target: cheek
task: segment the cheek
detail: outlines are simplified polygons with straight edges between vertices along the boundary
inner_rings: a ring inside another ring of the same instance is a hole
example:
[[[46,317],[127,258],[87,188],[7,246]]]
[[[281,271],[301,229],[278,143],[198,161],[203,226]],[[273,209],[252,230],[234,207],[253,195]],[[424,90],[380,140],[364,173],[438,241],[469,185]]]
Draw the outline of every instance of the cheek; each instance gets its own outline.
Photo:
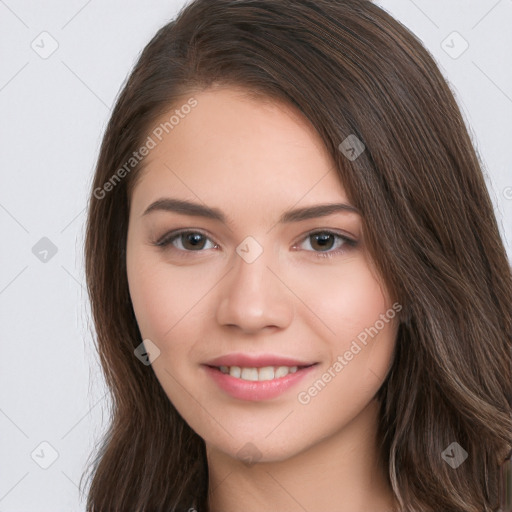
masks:
[[[201,265],[195,266],[173,268],[159,257],[155,257],[135,250],[127,257],[127,268],[130,293],[135,314],[142,336],[151,339],[155,339],[159,345],[165,343],[166,339],[172,338],[175,332],[191,322],[191,318],[201,314],[201,300],[207,293],[211,285],[208,280],[208,275],[202,275]]]
[[[358,335],[361,330],[374,324],[381,314],[392,306],[389,298],[362,255],[358,255],[337,266],[332,266],[328,268],[319,268],[301,276],[297,273],[294,286],[299,296],[304,298],[306,304],[314,314],[322,332],[328,333],[330,339],[345,340]]]
[[[168,302],[170,293],[169,293],[167,284],[161,280],[161,273],[157,266],[151,266],[144,259],[133,257],[132,259],[128,258],[127,269],[130,294],[137,322],[143,338],[155,339],[160,338],[160,334],[164,328],[171,320],[167,313],[174,309]]]
[[[317,332],[322,332],[328,342],[328,356],[323,369],[328,372],[317,386],[317,390],[330,389],[320,401],[326,400],[333,401],[371,397],[385,379],[392,361],[397,331],[397,313],[390,298],[364,258],[358,258],[351,261],[349,265],[341,266],[327,275],[319,271],[314,282],[316,286],[308,288],[308,304],[315,313],[310,327],[317,326]]]
[[[187,365],[193,345],[190,341],[198,338],[197,331],[204,321],[205,313],[201,308],[200,300],[207,292],[209,287],[198,276],[198,270],[191,268],[172,269],[169,265],[150,256],[147,252],[138,254],[134,251],[127,261],[128,278],[131,298],[137,322],[142,338],[151,340],[160,350],[160,354],[152,363],[153,371],[171,401],[185,418],[190,408],[190,397],[183,389],[193,389],[193,382],[189,381],[190,369]],[[192,286],[196,281],[198,286]]]

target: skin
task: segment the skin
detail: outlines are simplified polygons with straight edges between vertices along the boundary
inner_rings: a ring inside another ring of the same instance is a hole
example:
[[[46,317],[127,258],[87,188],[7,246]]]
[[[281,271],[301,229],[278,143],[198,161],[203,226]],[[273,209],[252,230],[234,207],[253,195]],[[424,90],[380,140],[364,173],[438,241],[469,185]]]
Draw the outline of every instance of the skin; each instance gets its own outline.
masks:
[[[199,104],[146,156],[145,166],[131,198],[127,248],[127,269],[131,298],[143,339],[150,339],[161,351],[152,364],[155,374],[172,403],[194,431],[206,441],[209,470],[210,508],[212,512],[258,511],[262,510],[364,512],[391,511],[394,505],[384,466],[379,461],[376,437],[378,404],[374,397],[391,366],[399,319],[390,320],[307,405],[298,401],[298,393],[308,389],[346,351],[357,336],[392,308],[393,302],[365,250],[361,215],[343,210],[323,217],[281,224],[277,221],[286,210],[328,203],[350,203],[334,169],[334,164],[315,129],[290,105],[248,98],[240,88],[214,87],[194,95]],[[232,352],[278,354],[318,363],[310,376],[273,400],[247,401],[233,398],[220,389],[205,372],[201,363]],[[223,210],[227,222],[168,211],[156,211],[143,215],[148,205],[164,197],[188,200]],[[166,234],[184,228],[205,233],[203,244],[196,250],[181,237],[162,249],[153,244]],[[235,250],[248,235],[256,239],[264,251],[256,260],[248,264]],[[328,230],[357,240],[355,248],[334,236],[322,251],[310,232]],[[322,257],[323,251],[337,252],[330,258]]]

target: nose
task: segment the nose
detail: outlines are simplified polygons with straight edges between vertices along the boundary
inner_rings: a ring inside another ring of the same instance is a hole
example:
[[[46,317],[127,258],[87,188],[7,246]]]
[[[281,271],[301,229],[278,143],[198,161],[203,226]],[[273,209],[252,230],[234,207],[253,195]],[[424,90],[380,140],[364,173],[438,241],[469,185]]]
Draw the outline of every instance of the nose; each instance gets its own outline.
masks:
[[[293,295],[287,287],[283,278],[275,269],[270,257],[271,251],[265,251],[254,261],[249,263],[235,253],[233,267],[221,282],[220,295],[216,313],[216,319],[221,326],[236,326],[245,333],[255,333],[265,329],[286,328],[292,321],[294,312],[293,307]]]

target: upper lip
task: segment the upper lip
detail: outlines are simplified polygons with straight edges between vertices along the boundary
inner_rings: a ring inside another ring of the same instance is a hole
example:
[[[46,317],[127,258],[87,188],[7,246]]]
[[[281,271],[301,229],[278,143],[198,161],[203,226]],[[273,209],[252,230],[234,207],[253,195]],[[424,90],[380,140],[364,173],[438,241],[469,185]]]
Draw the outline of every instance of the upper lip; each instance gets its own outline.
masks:
[[[232,353],[215,358],[204,363],[204,365],[217,367],[222,366],[235,366],[247,368],[257,368],[271,366],[287,366],[291,367],[296,366],[300,367],[314,365],[315,361],[305,361],[291,357],[269,354],[254,354]]]

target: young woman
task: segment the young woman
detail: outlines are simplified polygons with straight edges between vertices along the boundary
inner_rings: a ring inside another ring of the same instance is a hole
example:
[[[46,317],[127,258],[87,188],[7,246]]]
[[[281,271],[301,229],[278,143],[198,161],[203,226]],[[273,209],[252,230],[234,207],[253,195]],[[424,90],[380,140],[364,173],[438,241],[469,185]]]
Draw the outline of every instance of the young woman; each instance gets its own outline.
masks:
[[[113,401],[111,424],[92,466],[87,511],[171,511],[488,512],[499,507],[500,467],[511,449],[512,374],[511,369],[512,277],[477,157],[453,95],[429,53],[407,29],[376,5],[366,0],[194,0],[157,33],[144,50],[116,103],[102,145],[90,199],[85,253],[87,280],[102,366]]]

